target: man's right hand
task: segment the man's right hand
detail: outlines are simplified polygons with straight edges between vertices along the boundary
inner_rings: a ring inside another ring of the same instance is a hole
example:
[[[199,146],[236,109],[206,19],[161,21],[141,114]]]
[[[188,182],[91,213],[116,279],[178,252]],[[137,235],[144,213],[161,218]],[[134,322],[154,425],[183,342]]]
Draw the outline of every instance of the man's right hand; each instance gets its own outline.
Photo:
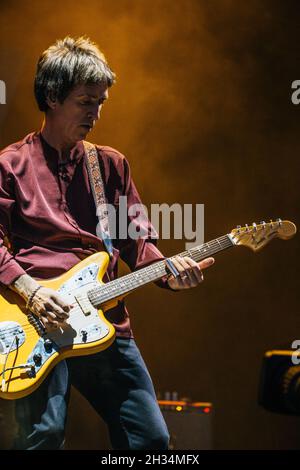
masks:
[[[32,312],[38,316],[46,328],[57,328],[69,318],[69,312],[73,306],[66,303],[56,291],[45,287],[41,287],[36,293],[33,298],[29,307]]]
[[[52,289],[44,287],[40,287],[34,296],[30,304],[29,309],[40,318],[46,329],[56,328],[65,322],[69,317],[69,313],[73,305],[66,303],[56,291]],[[24,274],[14,281],[10,288],[19,294],[27,302],[31,295],[40,285],[37,281],[27,274]]]

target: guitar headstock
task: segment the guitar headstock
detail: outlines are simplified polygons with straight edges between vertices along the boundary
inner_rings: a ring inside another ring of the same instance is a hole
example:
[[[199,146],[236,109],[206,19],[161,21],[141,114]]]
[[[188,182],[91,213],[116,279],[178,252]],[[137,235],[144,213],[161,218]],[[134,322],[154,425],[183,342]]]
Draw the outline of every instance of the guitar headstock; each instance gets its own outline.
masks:
[[[282,221],[280,218],[275,221],[271,221],[267,223],[263,221],[258,224],[254,223],[248,226],[247,224],[243,227],[239,226],[231,231],[230,235],[234,243],[238,245],[243,245],[248,247],[255,251],[257,251],[264,247],[268,242],[274,238],[279,238],[285,240],[289,239],[294,236],[297,230],[295,224],[289,221]]]

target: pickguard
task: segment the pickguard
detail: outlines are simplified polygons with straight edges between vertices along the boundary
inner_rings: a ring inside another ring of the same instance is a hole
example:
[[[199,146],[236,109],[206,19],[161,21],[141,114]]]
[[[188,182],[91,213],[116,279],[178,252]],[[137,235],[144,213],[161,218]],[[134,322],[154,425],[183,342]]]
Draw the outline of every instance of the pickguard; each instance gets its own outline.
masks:
[[[46,334],[46,337],[55,342],[57,346],[61,347],[79,344],[88,344],[99,340],[105,337],[109,332],[109,328],[105,322],[99,317],[98,310],[92,305],[87,296],[87,292],[99,285],[97,278],[99,267],[96,263],[92,263],[77,273],[61,286],[58,292],[66,302],[73,304],[73,308],[71,309],[69,319],[59,328]],[[85,305],[88,305],[89,315],[85,314],[80,303],[76,298],[80,299],[84,299]]]

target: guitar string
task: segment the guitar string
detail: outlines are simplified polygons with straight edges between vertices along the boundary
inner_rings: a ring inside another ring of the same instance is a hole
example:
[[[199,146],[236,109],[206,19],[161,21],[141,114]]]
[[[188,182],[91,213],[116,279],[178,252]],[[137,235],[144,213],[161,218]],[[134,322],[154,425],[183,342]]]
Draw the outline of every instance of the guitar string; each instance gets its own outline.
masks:
[[[166,274],[160,272],[161,268],[165,269],[165,265],[163,261],[155,264],[155,266],[151,265],[146,268],[147,274],[143,273],[143,278],[144,283],[155,280],[156,276],[159,280],[160,276]],[[119,290],[119,294],[121,294],[125,291],[139,287],[136,283],[136,278],[131,276],[134,274],[138,274],[140,278],[141,277],[139,272],[129,274],[132,280],[126,279],[128,280],[124,281],[117,286]],[[107,293],[110,295],[110,288],[109,284],[105,284],[102,286],[98,286],[102,294],[106,294],[106,296],[101,296],[103,303],[108,300]],[[21,323],[25,330],[29,328],[30,329],[35,327],[27,323],[23,324]],[[80,318],[74,314],[76,313],[71,311],[73,319]],[[12,327],[13,328],[5,330],[7,332],[12,331],[16,328]],[[121,278],[115,281],[119,281],[123,278]],[[108,288],[108,292],[106,292],[107,286]],[[82,314],[79,309],[80,315]],[[157,270],[157,264],[159,265]],[[152,278],[154,274],[155,278]],[[92,295],[89,296],[92,297]]]
[[[132,277],[134,278],[143,277],[145,271],[152,272],[157,271],[166,266],[163,260],[146,267],[115,280],[105,285],[108,289],[113,288],[114,285],[119,284],[119,285],[127,281],[126,277],[127,278]],[[225,247],[224,242],[222,248],[216,241],[214,244],[214,249],[205,249],[204,251],[202,247],[200,250],[196,247],[188,251],[179,254],[183,256],[191,254],[195,260],[197,253],[191,253],[191,251],[197,249],[198,252],[202,251],[199,255],[205,255],[205,258],[209,254],[211,254],[224,249],[230,246],[232,246],[232,242],[227,239],[228,243]],[[101,286],[102,291],[105,289]],[[162,275],[167,274],[165,273],[161,273]],[[99,289],[98,287],[95,289]],[[216,250],[215,245],[217,248]]]
[[[144,268],[139,271],[134,272],[115,280],[91,290],[89,295],[89,299],[93,298],[91,302],[96,301],[99,296],[99,292],[102,294],[106,294],[106,296],[101,295],[102,304],[112,299],[111,294],[115,288],[119,287],[119,291],[117,296],[140,287],[140,285],[136,283],[137,278],[143,277],[146,281],[143,284],[157,280],[164,276],[166,273],[165,266],[166,268],[165,262],[162,260]],[[188,250],[178,254],[182,256],[192,255],[193,259],[198,260],[196,255],[204,256],[208,256],[218,251],[221,251],[233,245],[227,234],[197,247],[194,247]],[[36,330],[34,326],[27,323],[26,324],[18,323],[25,331]],[[82,316],[82,312],[79,310],[80,314],[79,316],[72,315],[73,319],[78,318]],[[5,333],[12,331],[16,328],[14,327],[5,330]],[[112,283],[116,283],[116,287],[111,286]],[[151,278],[154,274],[157,278]],[[94,289],[98,291],[93,294]],[[225,241],[227,245],[223,245]],[[165,272],[159,272],[163,270]]]
[[[97,301],[99,298],[103,304],[116,296],[114,290],[118,291],[118,295],[122,295],[123,293],[128,292],[127,285],[130,284],[130,290],[140,287],[140,278],[142,279],[145,275],[143,269],[150,271],[149,276],[153,276],[160,278],[167,274],[164,261],[161,261],[148,267],[127,275],[129,277],[133,276],[131,284],[125,279],[126,275],[119,279],[112,281],[104,286],[97,287],[91,290],[88,296],[92,303]],[[227,236],[226,244],[221,245],[216,242],[209,242],[210,245],[214,245],[214,246],[204,250],[202,245],[200,250],[198,247],[193,248],[188,252],[184,252],[179,255],[184,256],[187,254],[191,254],[191,251],[197,249],[200,259],[202,256],[206,257],[209,255],[233,246],[231,241]],[[193,258],[196,259],[195,253],[193,253]],[[152,281],[157,280],[154,277]],[[114,297],[111,297],[112,293]]]
[[[114,293],[114,297],[118,297],[117,296],[134,289],[138,288],[140,284],[136,285],[136,278],[134,275],[140,275],[142,270],[127,275],[103,285],[96,288],[99,293],[99,289],[102,294],[106,293],[106,297],[101,296],[102,304],[112,299],[111,294],[110,284],[117,281],[120,285],[116,286],[119,290],[118,295]],[[142,269],[148,272],[143,274],[144,280],[147,280],[143,284],[159,279],[166,274],[164,261],[161,261]],[[182,256],[185,256],[185,254],[190,254],[191,250],[196,251],[201,255],[205,254],[206,258],[208,251],[212,251],[212,245],[217,245],[218,249],[213,252],[222,250],[233,245],[226,235],[219,238],[227,238],[230,244],[226,246],[222,246],[218,244],[218,242],[214,240],[198,247],[195,247],[188,251],[179,254]],[[25,331],[32,330],[33,326],[27,323],[25,324],[20,324],[20,326],[23,326]],[[78,318],[82,316],[82,313],[79,309],[79,316],[73,312],[72,319]],[[90,293],[89,298],[94,297],[93,301],[97,300],[98,296],[91,294]],[[205,252],[201,253],[204,246],[209,246],[209,250],[206,249]],[[13,330],[16,328],[6,329],[6,333]],[[126,276],[131,277],[131,279],[124,279]],[[163,267],[164,272],[159,272]],[[193,257],[195,258],[195,253],[193,253]],[[120,282],[123,278],[124,280],[120,284]],[[153,274],[155,276],[153,279]]]

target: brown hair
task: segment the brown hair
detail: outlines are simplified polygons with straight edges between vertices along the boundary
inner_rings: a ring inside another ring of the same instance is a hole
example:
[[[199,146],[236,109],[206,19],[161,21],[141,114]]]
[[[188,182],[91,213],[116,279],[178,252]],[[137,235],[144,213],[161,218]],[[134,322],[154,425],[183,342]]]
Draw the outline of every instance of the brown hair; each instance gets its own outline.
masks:
[[[95,84],[106,83],[108,87],[112,86],[115,81],[115,74],[110,68],[103,54],[95,43],[88,38],[84,37],[75,38],[67,37],[62,40],[58,40],[46,50],[43,52],[38,61],[34,85],[34,93],[40,110],[45,112],[48,108],[47,101],[47,97],[51,96],[52,99],[57,99],[62,103],[74,86],[81,84]]]

